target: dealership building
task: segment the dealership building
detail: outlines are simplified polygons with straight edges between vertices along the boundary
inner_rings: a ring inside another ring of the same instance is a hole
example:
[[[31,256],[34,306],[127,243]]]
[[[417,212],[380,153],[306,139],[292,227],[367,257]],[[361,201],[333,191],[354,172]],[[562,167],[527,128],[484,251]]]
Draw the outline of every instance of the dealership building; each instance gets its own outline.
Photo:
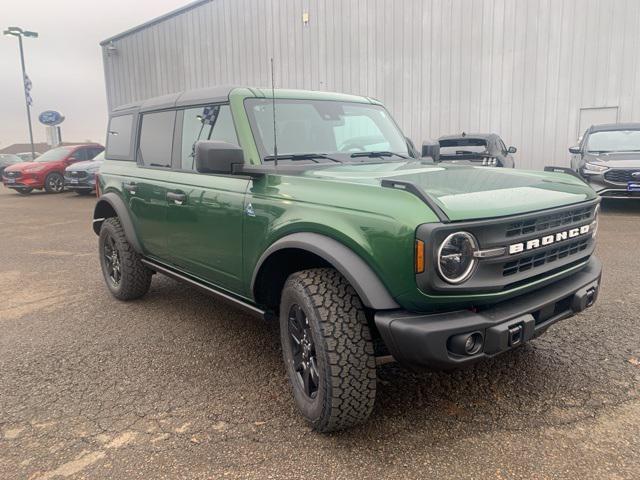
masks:
[[[271,86],[270,59],[274,58],[276,87],[338,91],[375,97],[385,104],[405,132],[417,145],[424,139],[460,132],[492,132],[500,134],[507,144],[517,146],[516,165],[520,168],[540,169],[546,165],[568,165],[568,150],[587,126],[597,123],[640,121],[640,0],[200,0],[101,42],[109,108],[168,93],[216,85]]]

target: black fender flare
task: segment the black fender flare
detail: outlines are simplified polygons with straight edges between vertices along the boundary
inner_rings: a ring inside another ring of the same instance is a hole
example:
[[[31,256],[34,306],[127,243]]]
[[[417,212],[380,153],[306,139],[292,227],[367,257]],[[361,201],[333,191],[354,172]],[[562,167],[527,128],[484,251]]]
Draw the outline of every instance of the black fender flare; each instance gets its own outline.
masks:
[[[262,253],[255,267],[251,282],[251,291],[255,293],[256,281],[263,264],[272,254],[282,249],[291,248],[305,250],[322,258],[336,268],[348,281],[356,291],[365,306],[378,310],[396,309],[400,307],[395,301],[377,275],[365,261],[351,249],[334,239],[317,233],[295,233],[286,236],[276,241]]]
[[[126,205],[120,196],[113,192],[109,192],[100,196],[94,208],[93,221],[93,231],[99,236],[101,226],[105,219],[114,216],[118,217],[123,228],[127,240],[132,246],[136,252],[143,253],[142,248],[138,239],[128,210]],[[111,214],[115,211],[115,215]]]

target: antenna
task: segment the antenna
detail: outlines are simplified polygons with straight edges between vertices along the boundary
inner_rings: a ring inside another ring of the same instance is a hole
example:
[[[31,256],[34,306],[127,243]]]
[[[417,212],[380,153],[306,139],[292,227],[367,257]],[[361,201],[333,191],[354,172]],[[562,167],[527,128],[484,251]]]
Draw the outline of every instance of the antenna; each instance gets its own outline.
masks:
[[[272,56],[270,60],[271,62],[271,78],[272,100],[273,122],[273,126],[274,148],[274,166],[277,167],[278,165],[277,134],[276,131],[276,111],[275,90],[274,67],[274,61]]]

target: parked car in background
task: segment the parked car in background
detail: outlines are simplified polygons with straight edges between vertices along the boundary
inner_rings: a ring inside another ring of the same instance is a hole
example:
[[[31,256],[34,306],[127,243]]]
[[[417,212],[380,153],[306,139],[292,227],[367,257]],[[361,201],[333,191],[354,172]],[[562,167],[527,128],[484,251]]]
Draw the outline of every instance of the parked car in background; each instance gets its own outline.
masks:
[[[97,155],[94,159],[87,161],[75,163],[66,168],[64,176],[65,180],[65,187],[70,190],[74,191],[80,195],[85,195],[90,194],[95,191],[96,181],[96,176],[104,159],[104,151]]]
[[[571,155],[571,168],[576,172],[596,190],[600,196],[608,198],[640,198],[640,123],[619,123],[594,125],[588,128],[577,146],[569,148]]]
[[[0,154],[0,176],[5,168],[12,165],[23,162],[23,160],[18,156],[14,154]]]
[[[13,189],[22,194],[29,194],[35,189],[44,189],[49,193],[58,193],[64,191],[64,171],[66,167],[74,163],[92,159],[99,153],[103,151],[104,147],[98,144],[83,144],[78,145],[58,147],[48,151],[34,160],[15,164],[6,168],[3,173],[2,180],[5,186]]]
[[[29,161],[33,160],[41,155],[41,153],[39,152],[34,152],[34,154],[30,152],[21,152],[19,153],[15,154],[23,160],[21,161]]]
[[[462,134],[442,136],[438,140],[440,147],[440,153],[439,162],[445,161],[450,163],[482,166],[514,168],[515,164],[512,154],[516,153],[517,149],[513,146],[507,147],[499,135],[491,133],[480,133],[468,134],[464,132]]]

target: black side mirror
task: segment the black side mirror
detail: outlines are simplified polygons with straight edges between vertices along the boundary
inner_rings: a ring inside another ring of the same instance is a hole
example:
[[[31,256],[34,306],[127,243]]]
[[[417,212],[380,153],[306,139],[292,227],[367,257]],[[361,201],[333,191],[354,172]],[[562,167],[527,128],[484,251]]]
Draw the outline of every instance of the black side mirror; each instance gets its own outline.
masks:
[[[580,154],[582,153],[580,147],[578,146],[573,146],[569,148],[569,152],[572,154]]]
[[[509,146],[507,151],[511,154],[515,154],[517,152],[517,148],[513,146]]]
[[[432,158],[434,162],[438,162],[440,155],[440,143],[427,140],[423,142],[422,147],[421,157],[428,157]]]
[[[195,163],[197,172],[204,173],[233,174],[234,165],[240,165],[244,164],[244,154],[242,149],[236,145],[221,141],[203,141],[196,142],[195,151]]]

